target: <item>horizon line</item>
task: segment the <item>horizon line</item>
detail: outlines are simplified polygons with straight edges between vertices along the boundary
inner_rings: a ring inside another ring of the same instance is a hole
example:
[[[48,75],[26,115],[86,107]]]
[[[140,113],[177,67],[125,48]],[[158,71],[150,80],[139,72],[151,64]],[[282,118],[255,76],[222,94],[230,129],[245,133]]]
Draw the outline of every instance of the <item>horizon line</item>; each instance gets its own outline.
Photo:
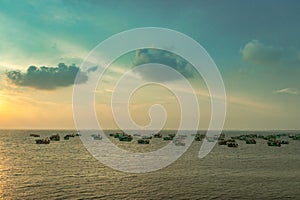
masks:
[[[47,131],[45,130],[52,131],[50,130],[57,131],[78,131],[77,129],[67,128],[56,128],[58,129],[52,128],[0,128],[0,131],[14,131],[14,130],[18,131],[22,130],[37,131]],[[300,129],[222,129],[221,131],[300,131]],[[123,130],[115,128],[109,128],[105,129],[101,129],[103,131],[123,131]],[[148,130],[150,131],[176,131],[179,129],[169,129],[155,130]],[[82,129],[85,131],[96,131],[101,130],[99,129]],[[208,129],[197,129],[196,131],[208,131]],[[195,131],[194,129],[186,129],[183,131]],[[210,130],[213,131],[219,131],[221,130]],[[136,131],[132,129],[127,129],[127,130],[131,130]]]

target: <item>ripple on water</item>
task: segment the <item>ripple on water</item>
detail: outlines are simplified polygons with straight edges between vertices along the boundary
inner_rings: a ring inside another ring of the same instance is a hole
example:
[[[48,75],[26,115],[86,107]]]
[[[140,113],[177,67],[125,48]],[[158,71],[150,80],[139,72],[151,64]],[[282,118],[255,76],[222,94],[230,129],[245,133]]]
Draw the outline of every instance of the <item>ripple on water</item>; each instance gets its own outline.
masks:
[[[131,174],[115,171],[105,166],[92,157],[84,147],[78,137],[65,141],[53,142],[48,145],[35,145],[35,138],[29,137],[29,133],[37,133],[44,137],[57,133],[63,136],[71,131],[23,131],[0,131],[0,198],[9,199],[119,199],[163,199],[167,198],[178,199],[229,199],[233,198],[242,199],[251,199],[255,198],[264,199],[273,199],[298,198],[300,194],[300,157],[299,152],[300,148],[299,141],[292,141],[287,145],[280,148],[268,147],[265,140],[258,140],[258,145],[247,145],[240,141],[237,149],[224,146],[216,146],[208,156],[202,159],[197,158],[201,142],[195,142],[185,154],[174,163],[159,171],[141,174]],[[156,139],[151,146],[139,145],[135,143],[121,143],[120,145],[133,151],[138,151],[142,148],[157,148],[164,143],[160,139]],[[227,135],[240,134],[239,132],[228,132]]]

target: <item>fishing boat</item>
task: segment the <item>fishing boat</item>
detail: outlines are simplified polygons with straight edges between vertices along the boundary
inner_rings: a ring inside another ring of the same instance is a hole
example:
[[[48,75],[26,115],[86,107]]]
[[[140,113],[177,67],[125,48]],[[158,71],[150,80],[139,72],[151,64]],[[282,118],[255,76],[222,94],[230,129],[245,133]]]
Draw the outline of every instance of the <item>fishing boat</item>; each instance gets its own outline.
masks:
[[[60,141],[60,135],[59,134],[55,134],[55,135],[50,136],[50,140],[53,141]]]
[[[118,132],[114,134],[113,136],[114,138],[118,138],[128,135],[126,133],[122,132]]]
[[[73,132],[72,134],[68,134],[69,137],[75,137],[76,136]]]
[[[267,144],[269,145],[267,146],[276,146],[280,147],[281,145],[281,141],[277,140],[269,140]]]
[[[300,140],[300,135],[295,135],[291,138],[294,140]]]
[[[218,136],[218,140],[224,140],[225,138],[225,133],[221,133],[219,137]]]
[[[133,137],[130,135],[124,134],[126,135],[120,136],[119,137],[119,141],[125,141],[129,142],[132,141]]]
[[[155,138],[162,138],[162,134],[161,133],[157,133],[152,136]]]
[[[214,142],[219,139],[216,137],[206,137],[207,142]]]
[[[92,136],[94,140],[102,140],[102,136],[99,134],[93,134]]]
[[[80,132],[78,132],[74,135],[77,136],[81,136]]]
[[[185,142],[184,142],[181,140],[175,140],[172,142],[176,145],[174,146],[185,146]]]
[[[40,137],[40,135],[36,134],[30,134],[31,137]]]
[[[164,138],[163,136],[163,140],[172,140],[173,138],[169,136],[165,136]]]
[[[50,139],[48,138],[44,138],[46,139],[39,139],[35,140],[36,142],[36,144],[50,144]]]
[[[150,142],[150,140],[148,139],[140,139],[136,141],[139,143],[137,144],[149,144]]]
[[[229,141],[225,140],[219,140],[218,144],[221,145],[227,145],[227,142]]]
[[[289,141],[285,140],[283,140],[282,139],[281,144],[289,144]]]
[[[245,142],[246,140],[246,144],[256,144],[256,140],[254,139],[246,139]]]
[[[229,147],[232,147],[237,148],[238,147],[238,143],[234,142],[231,142],[227,143],[228,148]]]
[[[151,137],[153,136],[142,136],[142,139],[148,139],[148,140],[153,138]]]
[[[195,141],[203,141],[201,140],[205,138],[205,135],[203,134],[197,133],[195,136]]]

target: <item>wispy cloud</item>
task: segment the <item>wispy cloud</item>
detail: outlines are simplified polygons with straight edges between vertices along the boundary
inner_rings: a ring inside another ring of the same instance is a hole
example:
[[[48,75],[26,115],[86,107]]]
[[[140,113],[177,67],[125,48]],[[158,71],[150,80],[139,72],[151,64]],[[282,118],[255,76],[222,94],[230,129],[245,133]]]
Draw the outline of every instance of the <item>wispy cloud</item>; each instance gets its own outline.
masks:
[[[273,91],[273,93],[280,94],[284,94],[297,95],[298,93],[299,92],[291,88],[283,88],[285,89],[281,89]]]
[[[264,44],[257,40],[253,40],[249,42],[241,49],[242,56],[242,60],[249,63],[265,67],[299,67],[300,65],[300,61],[299,52],[295,51],[296,50],[286,49],[281,47],[268,45]]]

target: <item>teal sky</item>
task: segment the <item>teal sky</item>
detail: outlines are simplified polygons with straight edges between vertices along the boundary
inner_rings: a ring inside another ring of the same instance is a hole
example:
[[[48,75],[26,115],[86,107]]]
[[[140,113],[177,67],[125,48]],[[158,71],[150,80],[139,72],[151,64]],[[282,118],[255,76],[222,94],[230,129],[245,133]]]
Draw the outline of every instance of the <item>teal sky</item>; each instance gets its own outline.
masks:
[[[83,60],[92,49],[102,41],[115,34],[129,29],[141,27],[163,27],[179,31],[193,38],[205,48],[217,65],[223,78],[228,98],[228,110],[225,128],[230,129],[300,129],[300,95],[300,25],[300,2],[296,0],[278,1],[265,0],[259,1],[234,0],[220,1],[215,0],[183,1],[160,0],[146,1],[133,0],[129,1],[65,0],[40,1],[35,0],[1,0],[0,5],[0,68],[1,78],[0,93],[3,102],[7,100],[11,108],[20,106],[12,96],[25,97],[31,101],[41,103],[40,108],[46,103],[53,103],[62,106],[71,104],[71,87],[68,85],[59,89],[45,91],[35,88],[16,86],[6,80],[5,72],[13,70],[20,70],[25,72],[30,65],[39,66],[49,66],[53,67],[60,63],[80,65]],[[20,117],[16,123],[6,120],[4,125],[0,123],[0,128],[27,127],[28,121]],[[72,128],[72,115],[70,112],[64,121],[60,128]],[[69,91],[65,97],[56,97],[65,90]],[[2,119],[6,116],[4,112],[11,112],[7,107],[2,113]],[[55,127],[55,119],[49,126]],[[48,127],[46,123],[37,128]],[[39,118],[32,115],[32,119]]]

